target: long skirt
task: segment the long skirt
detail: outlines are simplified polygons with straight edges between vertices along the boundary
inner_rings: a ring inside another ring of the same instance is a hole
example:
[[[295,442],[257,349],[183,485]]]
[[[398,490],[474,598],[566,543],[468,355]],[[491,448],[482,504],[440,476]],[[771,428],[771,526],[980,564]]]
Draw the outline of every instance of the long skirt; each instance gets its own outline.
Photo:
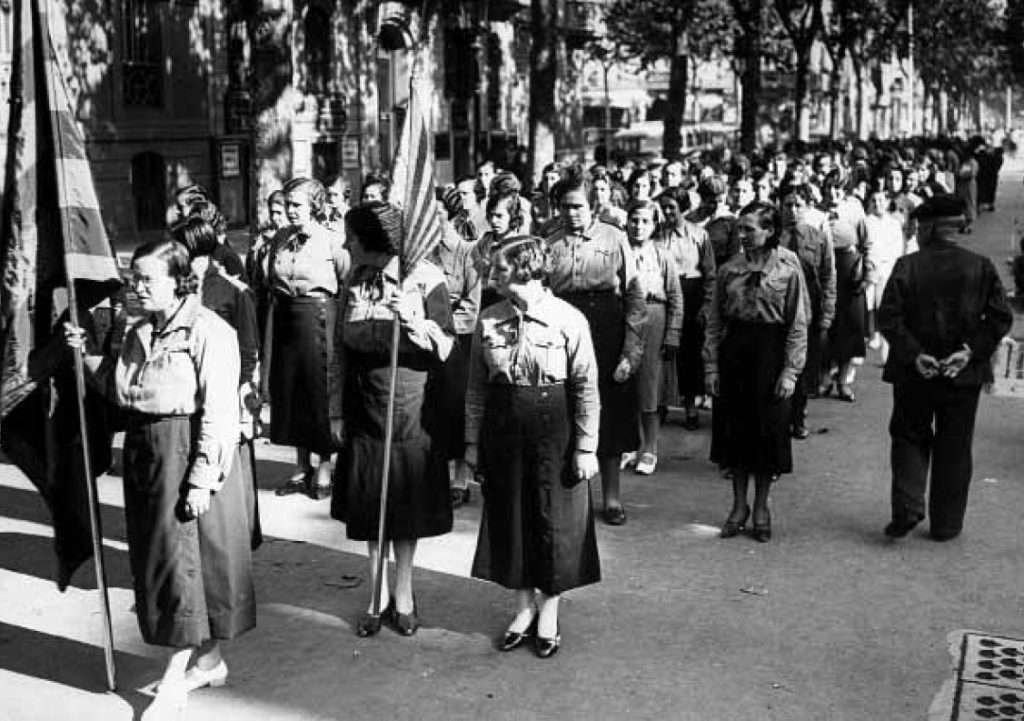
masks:
[[[714,407],[716,423],[711,450],[711,460],[725,467],[765,475],[792,472],[791,438],[790,433],[791,407],[790,400],[780,400],[775,397],[775,386],[784,365],[786,330],[783,325],[731,321],[720,346],[718,355],[720,392]]]
[[[182,510],[197,428],[188,416],[166,417],[131,415],[128,422],[124,443],[124,498],[130,565],[133,577],[136,614],[143,639],[150,644],[179,648],[196,647],[210,639],[231,639],[256,626],[256,608],[252,578],[250,549],[251,531],[252,487],[242,479],[237,452],[232,468],[221,489],[213,495],[210,510],[198,519],[187,520]]]
[[[443,453],[446,460],[462,459],[464,455],[465,403],[468,381],[469,359],[473,334],[458,335],[450,354],[444,364],[440,379],[441,387],[437,396],[437,413],[443,420],[434,439],[438,447]]]
[[[451,530],[453,519],[449,496],[449,479],[444,450],[436,447],[428,428],[436,432],[436,424],[424,419],[424,402],[428,381],[428,371],[409,367],[400,361],[397,375],[393,432],[385,525],[385,540],[409,540],[444,534]],[[390,371],[388,358],[349,353],[346,371],[344,413],[346,437],[334,475],[335,490],[332,497],[331,516],[345,523],[348,538],[358,540],[377,540]],[[437,408],[432,396],[430,406]]]
[[[704,278],[693,278],[679,277],[684,298],[684,314],[680,346],[677,358],[678,391],[682,396],[690,398],[704,394],[704,376],[702,352],[704,337],[704,331],[700,324],[699,314],[704,301]]]
[[[622,383],[614,381],[613,376],[621,356],[625,335],[625,314],[622,300],[612,291],[568,293],[563,298],[583,313],[589,323],[598,369],[598,383],[601,406],[598,457],[618,457],[622,452],[633,451],[638,447],[640,439],[637,421],[638,407],[636,373]]]
[[[862,277],[861,255],[855,248],[837,248],[835,252],[837,281],[837,293],[836,316],[829,333],[829,346],[823,358],[826,369],[830,367],[844,364],[854,358],[863,358],[866,354],[866,300],[864,291],[857,291]]]
[[[549,596],[601,580],[589,483],[576,481],[571,459],[574,448],[571,413],[564,386],[527,387],[494,385],[489,386],[479,455],[487,479],[482,488],[484,503],[472,575],[512,589],[537,589]]]
[[[334,347],[338,305],[336,299],[306,297],[292,298],[277,296],[273,303],[273,327],[272,331],[269,382],[271,413],[271,441],[275,444],[305,448],[321,455],[331,454],[336,448],[330,434],[328,370]]]
[[[662,303],[647,303],[647,322],[645,326],[645,346],[642,364],[637,373],[638,405],[641,413],[652,413],[674,401],[677,394],[674,369],[662,359],[662,350],[664,342],[666,321],[666,306]]]

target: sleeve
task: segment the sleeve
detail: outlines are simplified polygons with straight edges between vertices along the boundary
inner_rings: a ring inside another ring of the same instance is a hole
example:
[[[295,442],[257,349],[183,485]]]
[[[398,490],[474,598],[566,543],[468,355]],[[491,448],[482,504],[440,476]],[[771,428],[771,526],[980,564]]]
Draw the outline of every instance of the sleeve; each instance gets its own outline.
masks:
[[[237,290],[234,312],[234,325],[237,332],[241,366],[239,384],[246,383],[251,383],[255,385],[258,383],[257,372],[259,357],[259,336],[256,315],[255,304],[251,291],[243,290]]]
[[[625,312],[625,336],[620,357],[627,359],[632,369],[636,371],[641,365],[645,344],[644,331],[646,323],[647,309],[643,290],[627,240],[623,237],[620,244],[621,261],[618,272],[620,285],[622,289]]]
[[[600,421],[600,403],[597,383],[598,373],[596,358],[588,324],[582,317],[574,316],[574,321],[566,326],[567,382],[574,401],[574,415],[576,451],[583,453],[596,453],[598,446],[598,437]]]
[[[862,215],[860,215],[856,225],[856,230],[858,249],[861,253],[863,265],[862,280],[866,283],[874,283],[877,279],[874,244],[874,240],[867,230],[866,218]]]
[[[711,242],[706,236],[704,241],[700,246],[700,256],[699,265],[703,282],[703,301],[701,310],[706,314],[709,312],[714,292],[716,273],[717,272],[714,251]]]
[[[968,343],[975,358],[988,362],[1002,338],[1008,333],[1013,324],[1013,315],[1008,305],[1007,298],[1000,279],[990,260],[985,259],[982,272],[984,304],[976,331]]]
[[[352,267],[351,256],[344,246],[344,240],[340,233],[329,232],[331,252],[339,293],[345,288],[347,278]]]
[[[819,269],[819,277],[821,289],[821,316],[820,327],[824,330],[830,328],[836,315],[837,295],[837,277],[834,247],[830,234],[821,233],[822,241],[822,256]]]
[[[885,288],[877,313],[878,328],[890,346],[890,357],[902,365],[910,365],[923,350],[922,345],[906,325],[906,306],[911,295],[908,265],[904,258],[899,258],[896,263]]]
[[[403,325],[406,339],[414,346],[433,355],[442,362],[447,359],[454,345],[454,333],[449,295],[447,287],[443,279],[429,290],[423,300],[425,315]]]
[[[714,281],[712,299],[709,306],[708,318],[705,330],[705,338],[702,353],[706,375],[718,375],[718,352],[721,339],[724,332],[724,318],[722,312],[726,291],[724,287],[725,276],[719,273]]]
[[[476,267],[474,252],[465,252],[461,260],[463,267],[463,283],[459,298],[452,308],[453,322],[455,329],[471,329],[475,327],[480,308],[481,288],[480,275]]]
[[[195,455],[188,477],[188,484],[193,487],[218,491],[230,471],[240,434],[237,386],[240,369],[238,342],[234,333],[222,332],[204,319],[194,328],[192,355],[197,377],[197,407],[199,411],[199,430],[194,450]]]
[[[478,445],[485,405],[486,385],[488,379],[488,373],[482,350],[482,331],[481,326],[478,322],[473,334],[469,359],[467,388],[465,406],[465,423],[464,440],[467,445]]]
[[[659,254],[661,261],[667,299],[666,328],[664,345],[669,346],[679,347],[684,314],[684,297],[682,293],[679,277],[675,271],[674,263],[665,254]]]
[[[785,363],[780,376],[795,383],[805,367],[808,339],[808,317],[807,310],[809,306],[808,294],[803,273],[798,269],[794,269],[790,276],[785,301],[786,336],[785,345]]]

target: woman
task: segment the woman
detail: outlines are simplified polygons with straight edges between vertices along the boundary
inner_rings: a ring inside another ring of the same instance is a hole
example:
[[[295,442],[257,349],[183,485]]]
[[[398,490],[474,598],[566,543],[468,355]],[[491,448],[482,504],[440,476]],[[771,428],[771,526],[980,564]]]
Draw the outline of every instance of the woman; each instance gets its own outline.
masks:
[[[590,207],[587,177],[581,168],[575,167],[555,190],[561,208],[562,222],[548,239],[551,264],[549,286],[555,294],[581,311],[590,325],[597,360],[601,401],[600,441],[597,453],[601,471],[605,521],[611,525],[622,525],[627,519],[619,497],[620,454],[638,448],[639,439],[636,424],[637,400],[634,376],[643,358],[646,305],[627,240],[621,231],[594,218]]]
[[[612,180],[607,171],[603,170],[594,173],[591,182],[591,201],[593,214],[601,221],[621,229],[625,229],[626,223],[626,212],[615,204],[613,197],[613,187]]]
[[[647,311],[644,352],[640,368],[637,374],[639,418],[641,440],[638,452],[624,454],[621,466],[627,467],[635,462],[635,472],[642,475],[654,474],[657,463],[658,438],[660,431],[660,414],[677,393],[674,363],[680,343],[680,333],[683,320],[683,296],[675,263],[671,256],[652,240],[659,225],[661,213],[658,204],[652,201],[637,201],[629,208],[627,234],[636,264],[640,284],[644,291]]]
[[[401,211],[385,203],[369,203],[352,209],[346,217],[346,234],[362,264],[354,270],[346,289],[340,333],[344,356],[344,393],[341,402],[345,424],[345,441],[334,478],[338,488],[332,500],[331,516],[345,523],[348,538],[367,542],[371,579],[376,579],[377,557],[393,546],[397,565],[393,597],[386,579],[381,579],[380,615],[372,608],[357,622],[357,635],[368,636],[378,633],[384,620],[406,637],[415,634],[420,624],[411,581],[417,539],[447,533],[453,527],[447,466],[443,450],[434,440],[447,419],[430,412],[437,408],[441,364],[447,359],[454,342],[449,296],[443,273],[427,260],[400,274],[398,253],[402,240]],[[401,325],[397,368],[393,437],[384,539],[378,539],[379,506],[389,388],[393,320],[397,316]]]
[[[240,476],[238,456],[239,425],[238,388],[240,365],[237,337],[229,325],[200,304],[187,250],[174,241],[155,241],[137,248],[132,259],[130,284],[145,315],[130,328],[116,359],[87,354],[84,360],[95,382],[127,413],[123,455],[124,501],[130,566],[134,581],[135,611],[143,639],[150,644],[173,648],[156,697],[143,718],[157,718],[166,713],[183,713],[188,692],[207,685],[223,685],[228,673],[219,642],[237,637],[255,626],[256,611],[251,572],[249,512],[252,492]],[[66,337],[71,347],[84,347],[83,331],[66,325]]]
[[[641,167],[635,170],[630,177],[627,184],[630,200],[634,201],[651,199],[653,191],[653,180],[652,175],[648,169]]]
[[[330,404],[332,386],[340,382],[335,337],[338,307],[337,297],[343,286],[351,264],[349,253],[342,246],[342,235],[328,230],[322,225],[325,197],[324,187],[316,180],[297,178],[285,184],[286,214],[289,226],[279,233],[268,261],[268,282],[271,292],[271,328],[268,332],[269,395],[271,407],[271,441],[276,444],[296,447],[296,471],[277,491],[278,496],[304,491],[316,500],[330,495],[331,454],[336,450],[341,423],[340,408]],[[318,454],[319,466],[314,470],[311,461],[311,452]]]
[[[477,274],[482,285],[480,308],[484,309],[500,301],[500,294],[490,281],[490,262],[492,251],[508,238],[519,234],[522,220],[520,199],[518,192],[497,193],[489,197],[486,205],[487,219],[491,229],[483,235],[477,245],[475,253]]]
[[[865,214],[861,201],[852,194],[853,185],[845,182],[840,171],[832,171],[825,182],[826,209],[834,247],[837,287],[836,317],[829,331],[828,344],[822,359],[826,375],[820,389],[821,395],[828,396],[835,385],[839,399],[849,402],[856,402],[853,388],[858,364],[862,364],[866,351],[866,291],[874,278]]]
[[[715,269],[714,250],[704,230],[685,219],[685,213],[689,208],[689,196],[683,189],[668,189],[657,199],[665,218],[663,230],[657,243],[674,262],[682,293],[684,314],[681,332],[681,343],[676,363],[678,392],[682,399],[685,411],[684,427],[695,431],[700,425],[695,399],[704,394],[703,363],[701,357],[704,331],[714,288]]]
[[[907,241],[900,217],[894,214],[895,207],[887,192],[877,191],[871,195],[866,223],[870,252],[869,260],[875,271],[874,281],[867,291],[868,311],[868,326],[871,331],[871,347],[880,350],[883,366],[888,356],[888,345],[877,330],[875,319],[875,314],[880,304],[884,288],[898,258],[907,253]]]
[[[534,216],[533,221],[534,227],[541,231],[547,230],[558,218],[558,208],[553,198],[552,191],[563,175],[563,166],[557,162],[547,163],[542,170],[540,182],[533,195],[532,204]]]
[[[275,190],[267,198],[268,221],[255,240],[245,261],[246,275],[254,295],[256,306],[257,325],[262,345],[271,298],[268,283],[268,265],[270,253],[273,247],[274,239],[281,230],[287,226],[287,218],[285,212],[285,193],[280,190]]]
[[[805,360],[807,337],[807,297],[799,260],[789,251],[778,248],[780,218],[774,206],[755,202],[743,209],[737,227],[743,251],[718,270],[704,348],[707,391],[715,397],[716,431],[712,442],[711,460],[731,470],[734,505],[720,532],[723,539],[739,535],[752,513],[747,499],[750,475],[754,476],[753,538],[761,543],[770,540],[772,533],[768,501],[770,486],[780,473],[791,473],[790,400]]]
[[[516,614],[498,647],[509,652],[535,634],[535,654],[544,659],[556,653],[560,645],[558,603],[563,592],[601,580],[588,480],[596,474],[599,412],[596,363],[586,319],[572,306],[554,297],[542,284],[546,264],[541,240],[525,236],[513,238],[494,252],[493,271],[497,286],[506,299],[483,312],[474,336],[466,408],[467,462],[485,470],[484,507],[472,575],[515,590]]]

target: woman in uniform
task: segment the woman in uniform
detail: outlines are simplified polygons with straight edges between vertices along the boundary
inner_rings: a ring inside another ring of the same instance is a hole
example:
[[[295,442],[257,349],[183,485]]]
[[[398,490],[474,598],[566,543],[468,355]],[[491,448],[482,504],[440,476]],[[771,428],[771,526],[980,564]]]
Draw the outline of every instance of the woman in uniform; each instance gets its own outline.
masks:
[[[284,186],[288,226],[280,232],[268,259],[268,282],[271,292],[271,328],[268,333],[269,396],[271,407],[271,441],[276,444],[297,447],[297,470],[276,493],[280,495],[305,491],[317,500],[331,493],[331,454],[336,450],[341,423],[340,407],[330,406],[332,385],[339,383],[338,356],[334,341],[339,295],[350,267],[350,255],[342,246],[342,234],[331,232],[322,225],[325,197],[324,187],[316,180],[295,178]],[[311,451],[319,456],[319,466],[314,470],[311,463]]]
[[[636,373],[643,358],[646,305],[631,251],[623,232],[594,218],[589,203],[589,184],[582,168],[575,166],[555,189],[563,220],[547,240],[551,265],[548,283],[553,293],[581,311],[589,323],[597,359],[599,388],[601,400],[600,442],[597,451],[601,471],[605,521],[613,526],[626,523],[626,514],[620,502],[619,482],[621,454],[638,448]]]
[[[597,472],[599,406],[596,363],[586,320],[575,308],[553,296],[544,286],[545,256],[541,239],[522,235],[509,240],[493,253],[493,275],[504,300],[484,311],[476,330],[471,355],[466,408],[467,463],[480,466],[485,473],[484,508],[472,574],[515,591],[516,614],[499,644],[500,651],[511,651],[535,634],[535,653],[543,659],[552,656],[561,644],[557,605],[564,591],[599,581],[600,575],[588,480]]]
[[[375,202],[356,207],[346,215],[346,234],[360,263],[350,278],[343,302],[343,321],[338,330],[343,351],[344,383],[341,403],[345,425],[345,440],[335,475],[337,490],[332,500],[331,516],[345,523],[348,539],[367,541],[371,579],[375,578],[378,553],[388,554],[393,545],[396,562],[396,578],[393,597],[385,578],[381,583],[380,616],[372,609],[356,623],[358,636],[370,636],[379,632],[383,620],[392,624],[401,635],[412,636],[420,625],[412,585],[413,561],[418,538],[445,534],[453,527],[445,449],[435,441],[448,419],[438,413],[441,367],[451,352],[454,341],[449,293],[443,272],[428,261],[421,261],[400,278],[401,211],[385,203]],[[379,508],[389,387],[394,316],[401,321],[385,535],[385,539],[378,539]]]
[[[756,202],[743,209],[737,227],[743,250],[718,270],[704,348],[707,392],[715,397],[716,426],[710,459],[731,470],[733,489],[733,507],[720,532],[723,538],[739,535],[751,514],[747,498],[750,475],[754,476],[753,538],[764,543],[772,534],[768,501],[770,486],[779,474],[791,472],[790,400],[805,362],[807,342],[807,297],[799,259],[786,249],[778,248],[780,219],[775,206]]]
[[[236,335],[227,323],[201,305],[187,249],[173,241],[155,241],[139,247],[132,257],[130,282],[145,316],[131,327],[116,359],[86,353],[85,363],[95,381],[127,414],[123,454],[125,511],[130,565],[134,581],[135,613],[145,642],[174,649],[159,685],[157,696],[143,718],[183,712],[188,692],[207,685],[224,685],[228,672],[219,644],[255,627],[256,609],[251,572],[248,490],[241,477],[238,456],[239,428],[238,387],[240,360]],[[71,347],[84,347],[83,331],[67,325],[65,334]]]

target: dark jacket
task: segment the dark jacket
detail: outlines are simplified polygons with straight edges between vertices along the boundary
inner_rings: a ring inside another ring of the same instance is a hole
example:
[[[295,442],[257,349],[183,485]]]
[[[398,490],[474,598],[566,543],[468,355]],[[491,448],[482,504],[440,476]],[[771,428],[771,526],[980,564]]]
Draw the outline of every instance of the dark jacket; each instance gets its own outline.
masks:
[[[255,304],[252,293],[245,284],[234,278],[225,277],[211,264],[202,282],[201,295],[202,305],[214,312],[233,327],[237,333],[240,356],[241,373],[239,383],[256,382],[256,370],[259,357],[259,335],[257,327]]]
[[[914,364],[919,353],[926,353],[941,361],[966,344],[973,352],[969,364],[952,382],[958,386],[979,386],[993,380],[990,359],[1001,339],[1011,329],[1013,317],[995,267],[989,259],[961,247],[947,237],[923,245],[921,250],[898,259],[884,292],[878,312],[878,327],[890,345],[890,352],[883,374],[883,381],[898,383],[919,377]]]
[[[812,327],[825,330],[831,326],[836,313],[837,285],[834,251],[831,239],[820,230],[804,223],[799,223],[793,227],[782,229],[782,244],[799,257],[806,282],[811,305],[808,317]]]

